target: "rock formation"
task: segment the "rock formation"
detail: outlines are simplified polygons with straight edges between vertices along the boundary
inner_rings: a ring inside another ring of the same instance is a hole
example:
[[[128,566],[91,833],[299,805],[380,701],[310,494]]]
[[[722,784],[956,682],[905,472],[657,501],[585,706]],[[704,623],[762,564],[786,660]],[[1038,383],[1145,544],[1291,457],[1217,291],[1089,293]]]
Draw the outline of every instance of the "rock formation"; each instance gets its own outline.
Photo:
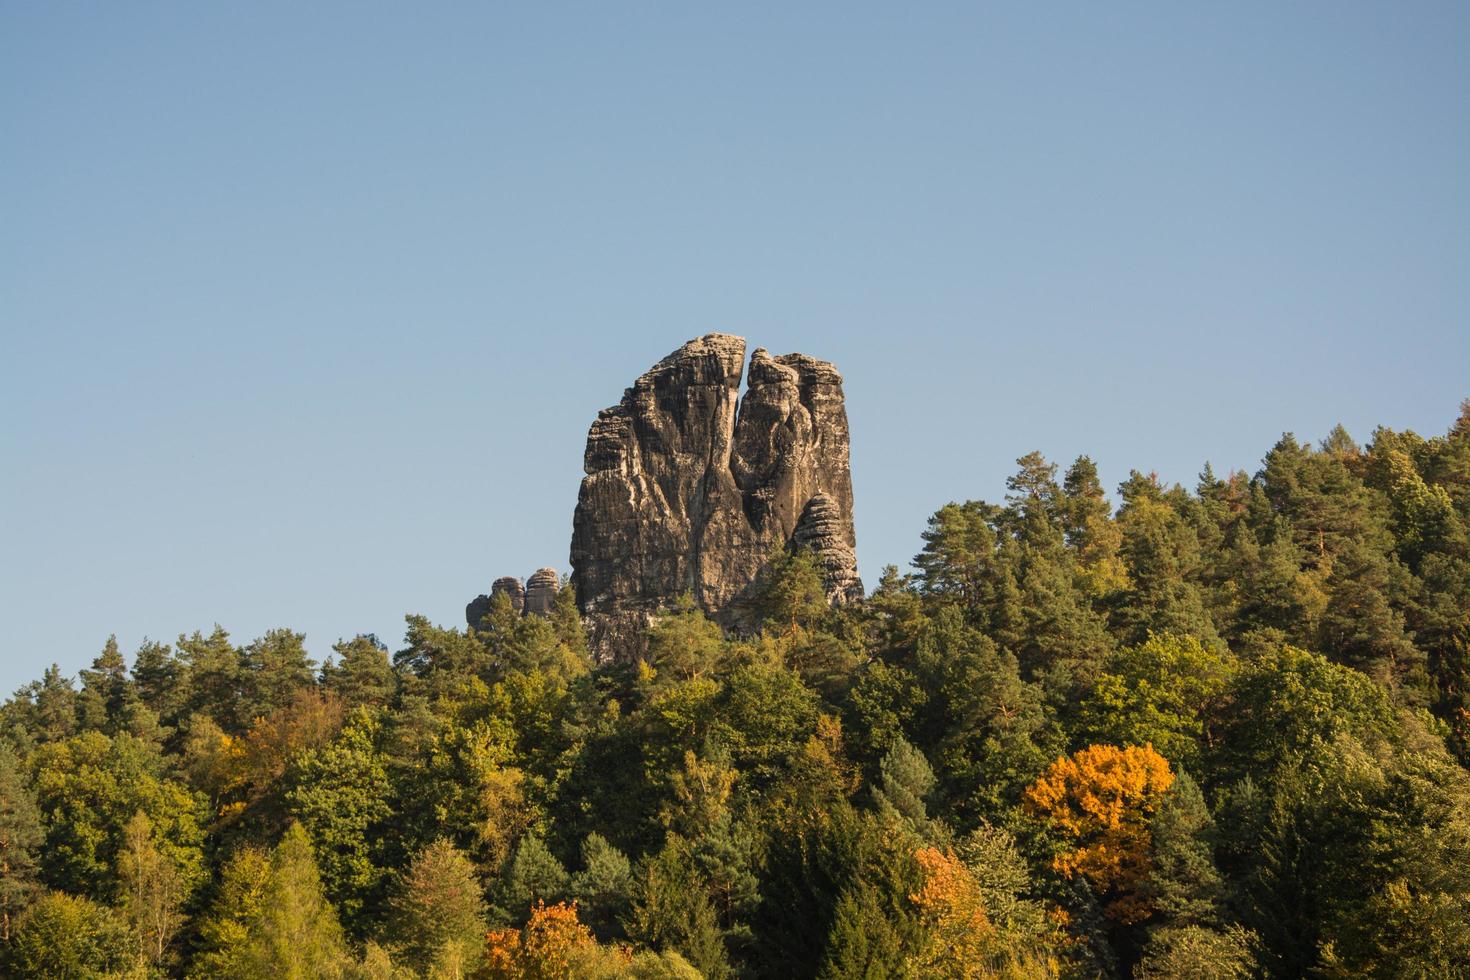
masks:
[[[519,614],[549,615],[561,584],[557,571],[550,568],[541,568],[532,574],[524,586],[519,578],[507,576],[494,580],[489,595],[479,595],[466,606],[466,619],[469,626],[478,628],[483,618],[490,612],[495,595],[506,594],[509,598],[512,608]]]
[[[540,568],[527,579],[524,597],[524,610],[526,614],[549,615],[556,596],[560,589],[560,580],[557,572],[551,568]]]
[[[638,379],[616,406],[603,410],[590,427],[571,547],[572,581],[599,656],[627,656],[636,652],[636,632],[686,591],[725,626],[738,629],[751,625],[750,591],[773,548],[813,547],[824,571],[829,597],[839,604],[862,596],[856,569],[848,431],[841,377],[831,364],[800,354],[773,357],[758,347],[750,358],[747,393],[739,397],[746,342],[738,336],[711,334],[685,344]]]

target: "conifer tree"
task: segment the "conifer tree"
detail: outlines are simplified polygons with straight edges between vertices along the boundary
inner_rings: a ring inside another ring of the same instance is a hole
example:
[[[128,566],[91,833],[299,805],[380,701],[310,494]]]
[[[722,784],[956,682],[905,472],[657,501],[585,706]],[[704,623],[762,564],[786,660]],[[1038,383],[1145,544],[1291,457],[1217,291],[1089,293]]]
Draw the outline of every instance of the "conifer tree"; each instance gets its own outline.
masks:
[[[932,769],[922,753],[906,741],[899,739],[891,748],[880,764],[880,780],[873,790],[874,803],[881,818],[904,824],[923,839],[932,832],[925,800],[934,789],[936,780]]]
[[[1141,893],[1159,921],[1172,926],[1218,926],[1224,912],[1225,888],[1213,857],[1215,838],[1214,822],[1198,784],[1185,772],[1180,772],[1159,802],[1157,810],[1149,822],[1151,857],[1151,870]]]
[[[205,948],[196,959],[190,975],[201,980],[231,980],[242,977],[280,977],[289,980],[332,980],[343,977],[349,963],[341,926],[324,893],[307,833],[299,824],[292,824],[270,855],[250,848],[237,853],[226,867],[218,897],[201,930]]]
[[[170,726],[177,724],[184,712],[185,693],[182,682],[184,666],[168,645],[145,639],[134,656],[132,675],[139,699],[157,715],[163,725]]]
[[[419,850],[402,876],[392,903],[392,928],[403,956],[403,961],[424,975],[461,976],[469,972],[479,957],[486,930],[486,909],[479,881],[467,856],[442,838]]]
[[[228,633],[217,624],[208,638],[198,631],[188,636],[181,634],[176,644],[177,655],[183,666],[181,681],[184,694],[182,714],[200,713],[213,718],[229,732],[241,731],[251,719],[243,713],[242,694],[243,676],[239,651],[233,646]]]
[[[40,812],[26,784],[17,759],[8,746],[0,742],[0,943],[9,943],[15,919],[27,906],[39,887],[37,879],[37,852],[42,840],[41,817]]]
[[[1095,463],[1089,457],[1081,456],[1069,468],[1063,481],[1061,513],[1066,544],[1075,556],[1079,586],[1094,602],[1127,586],[1127,572],[1119,555],[1123,535],[1111,517],[1111,509],[1100,481]]]
[[[315,665],[306,653],[303,634],[284,629],[276,629],[253,641],[240,650],[241,693],[240,716],[243,721],[265,716],[290,704],[301,690],[312,687],[315,680]]]
[[[118,647],[115,634],[108,638],[103,650],[93,662],[91,669],[80,671],[82,687],[78,697],[78,715],[82,728],[99,730],[111,734],[122,728],[130,714],[129,707],[135,696],[127,672],[127,665]]]
[[[634,886],[632,866],[625,854],[613,846],[601,835],[594,832],[584,839],[581,849],[582,869],[572,876],[569,888],[590,927],[603,938],[608,938],[621,928],[619,920],[627,913]]]
[[[677,952],[704,976],[713,980],[723,980],[731,975],[727,951],[715,908],[689,857],[682,847],[667,847],[643,862],[637,877],[632,908],[624,924],[629,937],[655,950]]]
[[[514,922],[523,922],[536,903],[554,903],[562,901],[566,896],[570,878],[563,865],[548,848],[543,837],[537,833],[527,833],[518,843],[501,882],[501,906]]]
[[[389,660],[387,648],[373,635],[359,635],[350,641],[340,641],[332,647],[338,659],[325,665],[322,671],[322,682],[325,687],[339,696],[348,708],[384,706],[390,701],[396,689],[397,680]]]
[[[1194,530],[1183,521],[1154,478],[1144,476],[1135,471],[1119,490],[1124,502],[1118,520],[1123,535],[1121,551],[1129,576],[1129,589],[1114,596],[1111,623],[1121,642],[1136,644],[1145,641],[1151,632],[1194,636],[1209,644],[1220,642],[1207,610],[1201,588],[1195,578],[1199,568],[1199,544]]]

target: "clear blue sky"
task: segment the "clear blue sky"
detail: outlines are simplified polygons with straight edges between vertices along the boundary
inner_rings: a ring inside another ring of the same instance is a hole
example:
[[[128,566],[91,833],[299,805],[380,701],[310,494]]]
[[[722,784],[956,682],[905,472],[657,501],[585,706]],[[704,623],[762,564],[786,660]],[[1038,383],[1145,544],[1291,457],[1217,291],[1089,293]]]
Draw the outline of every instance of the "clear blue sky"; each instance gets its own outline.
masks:
[[[1092,453],[1112,486],[1133,466],[1192,484],[1202,463],[1251,470],[1284,429],[1317,439],[1339,420],[1363,440],[1377,424],[1442,433],[1470,391],[1470,9],[1465,3],[1021,4],[289,4],[9,3],[0,8],[0,612],[0,690],[11,691],[54,661],[74,672],[116,631],[125,649],[221,622],[241,643],[277,625],[304,630],[318,659],[337,638],[370,631],[398,644],[406,611],[458,625],[464,603],[498,576],[565,567],[586,426],[643,370],[686,339],[715,329],[834,360],[847,377],[861,567],[870,585],[883,564],[908,562],[928,514],[949,499],[1000,498],[1015,457],[1036,448],[1057,461]]]

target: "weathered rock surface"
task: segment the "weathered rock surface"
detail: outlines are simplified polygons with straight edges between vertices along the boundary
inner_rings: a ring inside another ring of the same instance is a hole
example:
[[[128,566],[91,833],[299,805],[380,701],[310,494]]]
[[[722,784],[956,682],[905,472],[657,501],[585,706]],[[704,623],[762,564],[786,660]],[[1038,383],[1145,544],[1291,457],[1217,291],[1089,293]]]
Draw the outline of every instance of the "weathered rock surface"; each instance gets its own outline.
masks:
[[[549,615],[556,596],[560,589],[560,577],[554,569],[544,567],[531,574],[526,583],[524,602],[524,610],[526,614]]]
[[[497,579],[492,585],[490,598],[503,593],[508,595],[512,606],[518,613],[523,611],[526,591],[520,579],[513,577],[507,576]]]
[[[531,575],[524,586],[519,578],[506,576],[495,580],[488,595],[479,595],[466,606],[466,619],[469,626],[478,628],[484,617],[490,612],[494,597],[504,593],[508,596],[513,609],[520,614],[549,615],[556,596],[560,589],[560,578],[554,569],[542,568]]]
[[[846,602],[863,594],[856,568],[848,430],[841,376],[831,364],[800,354],[773,357],[758,347],[750,357],[748,390],[739,397],[746,342],[740,337],[713,333],[685,344],[638,379],[616,406],[603,410],[590,427],[571,547],[572,581],[599,656],[630,656],[637,652],[635,633],[686,591],[722,624],[737,629],[750,625],[750,592],[773,547],[811,547],[818,553],[832,602]]]

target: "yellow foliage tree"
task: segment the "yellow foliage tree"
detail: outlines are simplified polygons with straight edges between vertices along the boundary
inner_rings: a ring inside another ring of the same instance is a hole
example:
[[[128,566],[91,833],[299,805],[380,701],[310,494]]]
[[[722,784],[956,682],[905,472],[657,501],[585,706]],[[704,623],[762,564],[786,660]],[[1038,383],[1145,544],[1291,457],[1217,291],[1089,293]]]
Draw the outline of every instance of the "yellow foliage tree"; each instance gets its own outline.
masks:
[[[925,927],[924,938],[908,961],[915,976],[954,978],[962,980],[995,975],[991,960],[996,950],[997,932],[987,914],[979,885],[974,875],[952,851],[929,847],[918,850],[914,856],[924,875],[922,888],[908,896],[917,909]]]
[[[599,945],[591,931],[579,921],[576,904],[560,903],[550,906],[538,901],[523,929],[495,929],[488,934],[482,967],[476,975],[481,980],[569,980],[574,977],[599,977],[611,975],[631,958],[624,950]]]
[[[1093,745],[1068,757],[1059,758],[1023,794],[1026,807],[1074,842],[1076,847],[1056,856],[1052,866],[1068,877],[1081,874],[1104,901],[1108,916],[1126,925],[1142,921],[1150,912],[1140,889],[1151,871],[1149,819],[1175,778],[1168,761],[1150,746]]]

